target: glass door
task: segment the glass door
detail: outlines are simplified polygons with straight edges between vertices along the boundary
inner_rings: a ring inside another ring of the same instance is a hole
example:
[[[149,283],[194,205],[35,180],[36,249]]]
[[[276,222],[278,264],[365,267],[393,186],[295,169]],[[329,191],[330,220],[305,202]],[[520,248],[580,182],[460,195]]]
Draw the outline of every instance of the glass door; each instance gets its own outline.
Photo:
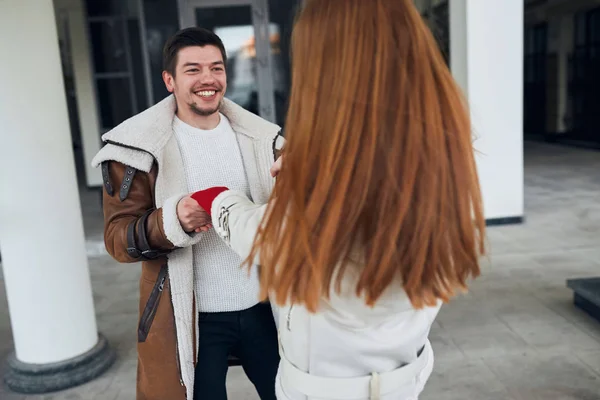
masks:
[[[113,128],[128,118],[138,113],[148,105],[147,80],[146,64],[143,62],[141,41],[140,4],[115,0],[103,1],[85,0],[92,57],[93,75],[98,101],[101,134]]]
[[[268,0],[178,0],[180,28],[195,26],[204,27],[216,33],[223,41],[228,59],[227,65],[228,85],[225,97],[233,101],[248,110],[272,122],[277,122],[274,91],[275,83],[278,79],[273,67],[272,53],[277,50],[278,25],[269,23]]]

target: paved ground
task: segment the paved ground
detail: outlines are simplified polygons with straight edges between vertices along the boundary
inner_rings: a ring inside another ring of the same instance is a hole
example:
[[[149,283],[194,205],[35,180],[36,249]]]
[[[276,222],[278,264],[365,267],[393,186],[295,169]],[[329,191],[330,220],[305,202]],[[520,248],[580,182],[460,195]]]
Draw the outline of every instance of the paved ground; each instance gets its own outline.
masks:
[[[600,153],[532,143],[526,143],[526,224],[489,228],[492,255],[485,265],[483,276],[473,284],[471,292],[443,308],[431,334],[436,360],[435,370],[420,400],[506,399],[521,400],[600,400],[600,324],[572,306],[571,292],[564,286],[566,278],[600,276]],[[136,322],[137,314],[137,277],[139,272],[135,265],[118,265],[105,255],[97,242],[101,237],[101,214],[97,195],[84,192],[86,234],[89,240],[90,264],[99,329],[107,336],[117,351],[119,359],[115,366],[101,378],[75,389],[43,396],[26,396],[10,393],[0,386],[0,400],[75,400],[79,399],[126,400],[134,399]],[[228,377],[229,398],[235,400],[256,400],[257,396],[240,368],[233,368]],[[0,283],[0,358],[4,359],[13,346],[4,288]]]

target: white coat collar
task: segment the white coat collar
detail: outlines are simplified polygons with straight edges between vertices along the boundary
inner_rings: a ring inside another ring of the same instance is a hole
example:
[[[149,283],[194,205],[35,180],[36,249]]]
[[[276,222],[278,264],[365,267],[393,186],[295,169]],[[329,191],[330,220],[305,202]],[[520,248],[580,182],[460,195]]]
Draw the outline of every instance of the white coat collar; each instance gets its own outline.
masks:
[[[102,136],[102,140],[107,143],[111,142],[142,150],[156,156],[168,141],[173,134],[172,125],[176,110],[176,103],[174,95],[170,95],[163,100],[139,114],[130,118]],[[261,139],[274,136],[280,131],[280,127],[246,110],[228,99],[224,99],[220,112],[227,117],[234,131],[254,139]]]

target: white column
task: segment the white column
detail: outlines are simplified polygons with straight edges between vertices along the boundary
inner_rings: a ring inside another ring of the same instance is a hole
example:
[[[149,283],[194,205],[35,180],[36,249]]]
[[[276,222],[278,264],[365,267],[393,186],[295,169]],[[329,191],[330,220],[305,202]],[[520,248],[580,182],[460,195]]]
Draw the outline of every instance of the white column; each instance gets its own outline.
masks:
[[[449,0],[451,56],[451,68],[454,76],[463,89],[470,105],[475,137],[474,146],[477,152],[477,159],[483,195],[486,219],[522,217],[524,212],[523,153],[523,27],[524,6],[523,0],[504,0],[491,3],[480,0]]]
[[[52,0],[1,0],[0,5],[0,76],[2,80],[0,95],[0,248],[17,360],[29,364],[46,364],[67,360],[87,352],[99,343],[84,239],[84,235],[61,67],[53,5]]]

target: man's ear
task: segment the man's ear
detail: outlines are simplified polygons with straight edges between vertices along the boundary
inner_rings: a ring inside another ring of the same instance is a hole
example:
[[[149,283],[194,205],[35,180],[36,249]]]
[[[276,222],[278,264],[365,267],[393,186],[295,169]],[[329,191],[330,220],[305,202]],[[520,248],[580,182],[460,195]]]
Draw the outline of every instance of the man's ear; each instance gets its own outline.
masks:
[[[165,71],[162,72],[162,77],[164,82],[167,89],[170,93],[173,93],[174,89],[174,78],[169,72]]]

